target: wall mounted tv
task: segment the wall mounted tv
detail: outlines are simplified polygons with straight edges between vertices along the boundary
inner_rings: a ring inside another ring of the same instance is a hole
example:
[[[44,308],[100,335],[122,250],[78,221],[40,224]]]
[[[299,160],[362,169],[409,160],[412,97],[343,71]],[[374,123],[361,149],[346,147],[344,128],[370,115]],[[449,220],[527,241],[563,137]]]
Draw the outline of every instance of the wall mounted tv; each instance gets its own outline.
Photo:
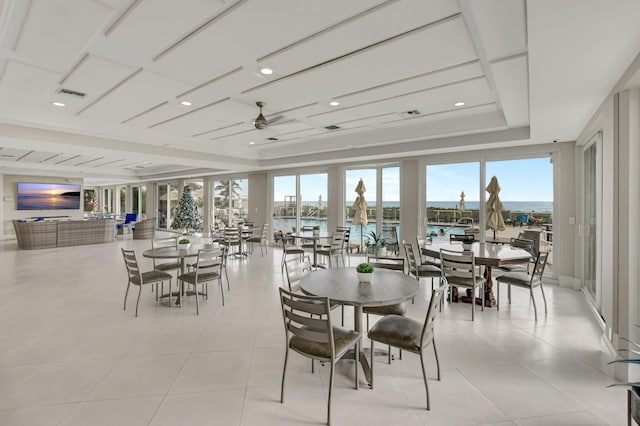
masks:
[[[69,209],[80,210],[81,186],[77,184],[57,184],[37,183],[19,182],[17,192],[17,210],[58,210]]]

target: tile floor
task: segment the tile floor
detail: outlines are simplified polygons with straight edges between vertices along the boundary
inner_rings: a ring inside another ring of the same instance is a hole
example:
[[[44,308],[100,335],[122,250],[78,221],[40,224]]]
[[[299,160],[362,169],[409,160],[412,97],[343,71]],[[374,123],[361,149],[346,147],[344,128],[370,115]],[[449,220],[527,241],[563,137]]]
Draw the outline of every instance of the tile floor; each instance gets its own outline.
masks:
[[[151,268],[151,261],[140,254],[151,245],[149,240],[125,240],[107,244],[19,252],[14,241],[0,241],[0,425],[277,425],[324,424],[329,367],[321,367],[319,374],[311,374],[308,360],[292,354],[284,404],[278,403],[285,339],[276,289],[283,283],[278,248],[262,258],[258,250],[246,260],[229,260],[231,291],[227,296],[224,308],[214,285],[210,299],[201,303],[199,316],[195,316],[195,302],[189,299],[183,309],[157,304],[149,288],[143,290],[138,318],[134,318],[135,297],[130,297],[127,311],[121,308],[127,278],[119,247],[135,248],[144,269]],[[513,289],[514,303],[476,313],[476,321],[471,323],[469,304],[446,304],[435,328],[442,365],[442,382],[435,381],[435,360],[429,354],[427,364],[432,402],[431,412],[424,409],[424,392],[418,357],[409,354],[387,366],[385,357],[376,360],[376,389],[370,390],[363,382],[359,391],[353,389],[351,360],[339,363],[334,392],[333,419],[335,425],[625,425],[626,389],[605,387],[614,381],[600,370],[599,331],[580,292],[552,286],[548,288],[549,314],[535,323],[526,290]],[[422,290],[408,314],[421,320],[424,316],[430,291]],[[423,290],[431,285],[423,279]]]

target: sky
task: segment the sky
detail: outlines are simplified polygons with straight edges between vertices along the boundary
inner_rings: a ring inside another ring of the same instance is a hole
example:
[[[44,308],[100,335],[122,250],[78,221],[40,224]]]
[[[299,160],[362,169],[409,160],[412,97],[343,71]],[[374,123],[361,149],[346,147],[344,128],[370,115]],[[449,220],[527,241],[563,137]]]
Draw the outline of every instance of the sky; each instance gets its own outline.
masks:
[[[492,176],[496,176],[501,187],[500,199],[512,201],[553,201],[553,168],[549,158],[486,162],[486,181],[482,188],[487,186]],[[479,201],[479,162],[427,166],[427,200],[436,201],[459,201],[460,193],[464,191],[466,201]],[[346,170],[345,183],[345,191],[347,204],[356,197],[355,189],[361,177],[366,187],[365,198],[369,201],[376,201],[376,168]],[[325,202],[327,198],[327,174],[300,174],[302,201],[317,201],[320,195]],[[383,192],[382,196],[384,201],[399,201],[400,186],[399,167],[383,168]],[[296,176],[276,176],[274,182],[274,201],[284,201],[284,195],[296,195]]]

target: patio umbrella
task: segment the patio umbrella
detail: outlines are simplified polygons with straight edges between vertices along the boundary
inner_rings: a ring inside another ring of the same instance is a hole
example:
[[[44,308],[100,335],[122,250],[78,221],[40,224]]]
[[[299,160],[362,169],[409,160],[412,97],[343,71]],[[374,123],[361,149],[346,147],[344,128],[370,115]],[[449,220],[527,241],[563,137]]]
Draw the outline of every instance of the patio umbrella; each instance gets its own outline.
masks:
[[[486,213],[486,226],[491,229],[493,229],[493,236],[496,237],[496,231],[501,231],[505,230],[504,220],[502,216],[502,212],[503,206],[499,198],[500,187],[496,176],[493,176],[489,184],[486,188],[486,190],[490,195],[485,207]]]
[[[462,193],[461,191],[459,205],[460,217],[462,218],[463,213],[465,209],[465,199],[464,201],[465,196],[464,191]]]
[[[366,192],[366,188],[362,179],[361,178],[355,190],[358,195],[352,207],[355,209],[354,216],[352,220],[352,225],[360,225],[360,229],[361,241],[360,249],[362,250],[363,244],[363,226],[366,226],[368,223],[367,211],[366,210],[368,206],[363,194]]]

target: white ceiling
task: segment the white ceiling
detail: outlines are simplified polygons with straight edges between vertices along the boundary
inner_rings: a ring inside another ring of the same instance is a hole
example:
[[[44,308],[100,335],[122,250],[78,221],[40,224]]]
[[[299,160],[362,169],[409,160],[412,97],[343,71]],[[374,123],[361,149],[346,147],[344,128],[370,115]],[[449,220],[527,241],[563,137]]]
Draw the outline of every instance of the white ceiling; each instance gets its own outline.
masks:
[[[364,153],[379,159],[426,153],[452,139],[449,150],[465,149],[465,143],[480,148],[474,135],[485,134],[486,146],[505,146],[574,140],[640,51],[640,2],[633,0],[480,0],[322,0],[0,0],[0,172],[85,177],[88,182],[112,182],[214,173],[223,173],[360,159]],[[262,131],[251,125],[258,112],[255,101],[265,101],[264,116],[278,119]],[[84,97],[58,93],[62,89],[85,93]],[[269,77],[259,73],[262,66],[275,70]],[[184,99],[192,103],[190,107],[179,105]],[[51,102],[64,102],[64,107],[53,106]],[[331,99],[341,103],[330,107]]]

